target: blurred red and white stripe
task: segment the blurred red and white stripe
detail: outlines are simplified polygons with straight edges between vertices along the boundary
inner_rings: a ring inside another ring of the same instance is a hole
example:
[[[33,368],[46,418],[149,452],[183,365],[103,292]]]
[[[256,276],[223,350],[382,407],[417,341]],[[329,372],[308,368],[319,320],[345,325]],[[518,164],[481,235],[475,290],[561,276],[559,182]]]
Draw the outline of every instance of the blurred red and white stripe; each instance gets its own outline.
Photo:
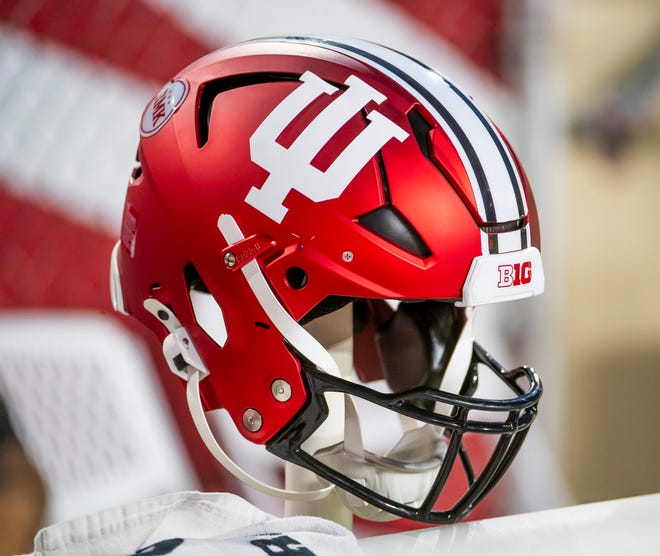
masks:
[[[207,52],[238,41],[260,36],[309,33],[358,37],[383,43],[419,58],[461,84],[510,135],[516,128],[516,94],[503,56],[509,28],[504,0],[476,0],[448,3],[402,0],[339,0],[324,3],[283,0],[271,3],[252,0],[89,0],[80,3],[63,0],[0,0],[0,249],[0,309],[88,309],[111,313],[107,281],[107,260],[119,229],[126,183],[134,161],[141,111],[155,91],[181,68]],[[223,477],[194,432],[184,408],[172,403],[185,446],[192,455],[203,489],[232,489],[231,483]],[[164,368],[153,340],[145,336],[170,401],[181,398],[179,386]],[[137,334],[144,334],[129,322],[121,320]]]

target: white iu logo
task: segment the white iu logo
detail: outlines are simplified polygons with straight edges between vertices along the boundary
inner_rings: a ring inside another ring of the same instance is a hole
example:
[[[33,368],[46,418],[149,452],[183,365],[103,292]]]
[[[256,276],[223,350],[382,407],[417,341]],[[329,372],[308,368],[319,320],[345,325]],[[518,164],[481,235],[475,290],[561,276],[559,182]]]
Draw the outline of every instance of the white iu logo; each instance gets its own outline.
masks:
[[[316,202],[338,198],[357,174],[376,153],[392,138],[402,141],[408,136],[407,132],[375,110],[366,115],[369,123],[339,155],[325,171],[321,171],[310,164],[314,157],[337,131],[372,100],[380,104],[386,99],[384,95],[355,76],[351,76],[344,82],[348,87],[338,98],[331,103],[304,129],[288,149],[280,145],[275,140],[292,120],[317,98],[323,94],[331,94],[339,89],[308,70],[300,78],[301,84],[280,103],[265,119],[250,138],[250,151],[252,161],[271,173],[260,188],[252,187],[244,200],[279,224],[289,210],[282,203],[289,192],[294,189]]]

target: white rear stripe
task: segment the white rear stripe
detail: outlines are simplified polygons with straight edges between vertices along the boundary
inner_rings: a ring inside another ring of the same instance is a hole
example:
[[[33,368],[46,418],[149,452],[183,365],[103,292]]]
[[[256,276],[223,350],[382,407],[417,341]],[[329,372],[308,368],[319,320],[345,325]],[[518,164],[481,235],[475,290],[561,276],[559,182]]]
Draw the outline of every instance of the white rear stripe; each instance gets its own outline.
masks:
[[[376,67],[418,98],[424,106],[440,123],[454,145],[467,171],[473,190],[480,216],[485,220],[504,222],[519,219],[521,215],[516,197],[517,192],[522,200],[522,213],[527,210],[519,177],[508,148],[488,118],[460,96],[447,79],[432,70],[397,52],[364,41],[354,40],[318,40],[302,37],[290,40],[321,45],[359,59],[368,65]],[[459,128],[466,131],[469,144],[457,137],[447,119],[410,83],[402,79],[387,64],[394,66],[404,72],[435,97],[451,114]],[[485,180],[480,186],[475,169],[467,153],[466,148],[472,148],[478,153]],[[512,171],[513,183],[509,174],[508,163]],[[488,192],[492,198],[492,206],[488,197]],[[373,58],[383,60],[383,65]],[[481,191],[486,184],[487,190]]]

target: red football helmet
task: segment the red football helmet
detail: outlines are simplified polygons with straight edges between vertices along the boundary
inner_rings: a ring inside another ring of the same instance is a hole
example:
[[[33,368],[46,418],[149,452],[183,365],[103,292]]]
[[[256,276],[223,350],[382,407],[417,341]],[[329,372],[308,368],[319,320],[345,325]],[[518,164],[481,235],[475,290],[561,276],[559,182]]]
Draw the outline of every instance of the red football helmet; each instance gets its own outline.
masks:
[[[157,333],[171,369],[188,382],[188,402],[203,439],[219,460],[243,481],[273,495],[302,499],[322,498],[334,487],[354,513],[376,520],[399,516],[434,523],[447,523],[465,516],[498,481],[517,452],[535,416],[542,385],[532,369],[505,370],[472,339],[469,325],[473,306],[536,295],[544,289],[537,218],[529,185],[517,158],[499,130],[456,85],[411,57],[369,42],[311,37],[281,37],[248,42],[209,54],[183,70],[152,99],[142,116],[138,162],[128,186],[121,236],[112,256],[112,285],[115,308],[136,318]],[[309,491],[290,491],[259,483],[227,456],[211,433],[203,412],[224,407],[244,437],[317,474],[320,486]],[[364,429],[364,412],[396,416],[393,426],[379,416],[379,428],[399,427],[394,445],[378,451]],[[348,313],[352,328],[319,339],[316,325]],[[337,439],[318,441],[319,432],[332,412],[340,413],[345,425]],[[326,348],[348,338],[354,349],[353,365],[339,365]],[[485,398],[478,389],[480,373],[496,377],[505,395]],[[480,465],[470,456],[471,437],[496,438]],[[463,475],[464,490],[449,497],[443,495],[450,475]]]

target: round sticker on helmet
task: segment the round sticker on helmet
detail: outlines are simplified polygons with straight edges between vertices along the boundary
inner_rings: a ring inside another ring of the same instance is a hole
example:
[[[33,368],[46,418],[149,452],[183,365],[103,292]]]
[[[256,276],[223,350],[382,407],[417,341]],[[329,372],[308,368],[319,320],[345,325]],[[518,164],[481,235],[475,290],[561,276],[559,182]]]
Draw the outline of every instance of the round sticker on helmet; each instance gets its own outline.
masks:
[[[140,127],[140,135],[144,137],[149,137],[155,134],[163,127],[185,100],[189,91],[189,85],[187,81],[182,79],[178,79],[170,82],[161,89],[148,104],[142,116]]]

